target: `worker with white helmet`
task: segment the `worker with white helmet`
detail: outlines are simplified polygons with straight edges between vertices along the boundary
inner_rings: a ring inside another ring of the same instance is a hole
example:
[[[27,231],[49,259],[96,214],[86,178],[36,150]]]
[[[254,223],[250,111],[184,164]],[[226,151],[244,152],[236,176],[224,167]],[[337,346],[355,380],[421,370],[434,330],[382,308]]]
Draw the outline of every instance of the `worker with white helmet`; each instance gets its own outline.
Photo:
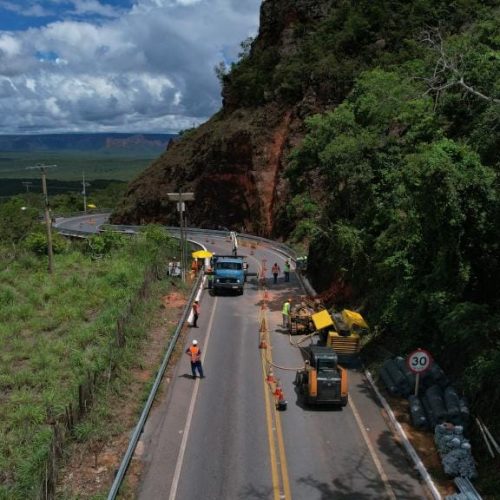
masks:
[[[193,340],[190,346],[187,348],[186,353],[190,358],[191,364],[192,378],[195,379],[196,377],[196,371],[198,371],[200,378],[204,378],[204,375],[201,360],[201,351],[198,345],[198,340]]]

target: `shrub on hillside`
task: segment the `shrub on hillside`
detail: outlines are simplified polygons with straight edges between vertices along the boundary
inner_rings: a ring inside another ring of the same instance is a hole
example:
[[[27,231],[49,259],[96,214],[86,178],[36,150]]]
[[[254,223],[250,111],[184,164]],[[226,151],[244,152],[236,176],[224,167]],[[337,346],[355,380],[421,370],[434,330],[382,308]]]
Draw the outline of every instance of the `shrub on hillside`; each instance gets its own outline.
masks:
[[[36,231],[28,234],[23,243],[24,247],[37,255],[46,255],[48,251],[47,235],[41,231]],[[63,237],[58,234],[52,234],[52,247],[53,253],[58,254],[65,252],[69,247],[68,241]]]

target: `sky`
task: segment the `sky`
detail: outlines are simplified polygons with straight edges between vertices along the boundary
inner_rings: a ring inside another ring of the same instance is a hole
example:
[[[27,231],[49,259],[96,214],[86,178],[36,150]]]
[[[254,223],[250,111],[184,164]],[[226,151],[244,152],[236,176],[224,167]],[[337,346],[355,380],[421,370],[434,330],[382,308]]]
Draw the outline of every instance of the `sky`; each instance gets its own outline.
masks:
[[[261,0],[0,0],[0,134],[20,134],[82,132],[129,132],[172,133],[195,126],[206,120],[221,107],[220,87],[213,68],[222,61],[229,63],[236,60],[243,40],[257,33]]]

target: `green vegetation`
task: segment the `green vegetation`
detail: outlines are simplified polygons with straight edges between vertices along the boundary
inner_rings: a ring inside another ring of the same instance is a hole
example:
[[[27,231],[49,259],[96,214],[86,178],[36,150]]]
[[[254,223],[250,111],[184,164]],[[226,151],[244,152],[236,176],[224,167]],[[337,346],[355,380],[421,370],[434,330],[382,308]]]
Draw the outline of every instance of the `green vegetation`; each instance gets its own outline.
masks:
[[[50,173],[52,178],[65,181],[80,181],[84,170],[87,180],[100,179],[110,179],[128,181],[132,179],[152,162],[159,155],[155,152],[140,154],[136,153],[114,151],[110,152],[90,151],[45,151],[43,152],[0,152],[0,178],[11,179],[27,179],[33,177],[33,170],[27,170],[26,167],[41,163],[49,165],[54,164],[59,166]]]
[[[175,246],[162,228],[152,226],[136,237],[127,237],[117,234],[94,236],[89,242],[66,244],[55,260],[55,273],[49,276],[46,271],[46,257],[38,256],[40,242],[35,233],[13,235],[10,242],[1,248],[0,281],[0,388],[0,498],[16,499],[35,498],[42,484],[54,434],[52,425],[67,418],[68,406],[79,407],[78,390],[91,377],[101,377],[108,382],[99,388],[95,409],[90,419],[78,421],[72,430],[73,439],[84,440],[90,435],[97,440],[109,414],[106,404],[106,393],[127,381],[127,371],[146,332],[150,314],[137,298],[144,290],[145,275],[149,269],[161,270],[169,252],[175,252]],[[117,332],[117,320],[127,318],[131,303],[137,304],[125,325],[125,340]],[[1,215],[18,210],[19,199],[0,205]],[[153,297],[165,292],[166,283],[152,280]],[[28,213],[22,227],[30,231],[33,219]],[[6,228],[9,221],[0,217]]]
[[[48,187],[49,195],[64,194],[70,192],[77,194],[82,191],[82,173],[85,172],[85,180],[90,183],[89,192],[104,189],[110,185],[132,180],[158,157],[158,153],[153,151],[142,153],[112,150],[112,152],[94,151],[0,152],[0,198],[25,193],[28,188],[30,192],[41,193],[41,181],[37,171],[25,169],[38,163],[49,165],[55,164],[59,167],[48,170]],[[27,188],[22,182],[32,182]]]
[[[9,197],[0,201],[0,212],[9,220],[3,221],[9,225],[14,234],[25,234],[23,225],[11,225],[9,221],[16,220],[19,216],[23,222],[28,216],[34,224],[37,220],[37,216],[42,217],[45,202],[42,193],[29,192],[20,194],[14,197]],[[103,188],[96,188],[93,183],[92,188],[87,188],[87,211],[101,211],[114,207],[127,190],[127,184],[118,182],[110,182]],[[69,215],[84,211],[84,198],[80,191],[72,191],[60,194],[49,195],[49,206],[53,217]],[[3,233],[8,240],[13,235]],[[50,181],[49,188],[55,183]],[[0,221],[0,227],[2,227],[2,221]],[[11,205],[15,202],[15,206]]]
[[[292,104],[301,100],[306,89],[322,99],[326,104],[339,103],[348,95],[357,76],[363,71],[376,66],[387,67],[419,56],[423,49],[415,41],[420,38],[424,29],[429,26],[443,26],[447,32],[458,31],[464,23],[482,16],[487,19],[496,3],[492,1],[468,1],[450,2],[443,0],[427,0],[382,2],[369,0],[333,2],[328,15],[315,23],[308,17],[309,3],[295,7],[300,14],[291,26],[292,36],[287,42],[288,46],[281,50],[286,56],[280,55],[271,34],[267,34],[248,50],[248,42],[243,43],[239,61],[232,65],[230,73],[226,74],[224,66],[215,69],[224,86],[224,95],[229,95],[243,106],[258,106],[274,100]],[[269,13],[277,18],[272,21],[278,23],[283,22],[283,16],[278,13]],[[490,21],[489,30],[494,31],[494,21]],[[492,65],[497,57],[492,52],[491,59]],[[279,24],[274,29],[283,29]]]
[[[342,66],[344,73],[355,60],[357,68],[370,64],[372,68],[357,75],[352,90],[335,110],[309,118],[306,122],[308,132],[301,146],[293,152],[287,174],[294,198],[288,208],[288,216],[299,220],[290,238],[310,241],[310,270],[319,289],[346,283],[345,294],[337,296],[337,303],[362,304],[372,325],[382,334],[375,341],[394,345],[395,339],[401,353],[416,347],[427,347],[468,394],[476,408],[499,433],[497,414],[500,410],[500,388],[495,380],[500,376],[500,342],[498,336],[500,294],[497,284],[500,278],[499,246],[500,236],[500,165],[498,155],[500,115],[499,13],[483,5],[470,12],[473,2],[453,4],[456,11],[443,14],[443,2],[433,2],[431,11],[439,18],[448,20],[447,31],[429,30],[421,34],[422,42],[410,37],[396,45],[397,33],[412,32],[407,22],[392,28],[392,36],[383,36],[395,49],[370,63],[363,59],[363,47],[356,44],[361,35],[370,37],[372,23],[385,17],[372,15],[369,7],[363,15],[350,10],[351,21],[331,34],[338,44],[344,35],[355,56]],[[484,494],[498,491],[498,479],[484,484]],[[471,24],[459,32],[452,33],[466,18]],[[412,10],[426,2],[411,2],[406,7]],[[309,36],[320,36],[321,30]]]

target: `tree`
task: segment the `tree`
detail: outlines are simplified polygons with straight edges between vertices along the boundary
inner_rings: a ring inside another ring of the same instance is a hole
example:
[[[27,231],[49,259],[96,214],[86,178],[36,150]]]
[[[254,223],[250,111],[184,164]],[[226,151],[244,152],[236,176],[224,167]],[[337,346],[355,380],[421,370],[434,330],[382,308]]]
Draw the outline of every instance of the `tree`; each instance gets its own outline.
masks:
[[[21,198],[17,197],[9,198],[6,202],[0,204],[0,231],[2,236],[2,240],[7,242],[16,243],[23,239],[38,223],[39,209],[25,205],[25,201]]]
[[[421,42],[429,47],[436,57],[433,73],[430,77],[425,78],[428,88],[427,92],[433,95],[437,101],[443,93],[454,88],[458,88],[463,92],[474,96],[480,99],[491,103],[500,104],[500,99],[486,90],[479,90],[479,84],[488,89],[491,73],[496,72],[496,82],[500,74],[498,67],[498,53],[491,47],[474,40],[474,35],[470,36],[453,37],[445,43],[439,29],[423,31]],[[499,90],[493,86],[490,90],[494,92]],[[496,18],[500,23],[500,16]]]

